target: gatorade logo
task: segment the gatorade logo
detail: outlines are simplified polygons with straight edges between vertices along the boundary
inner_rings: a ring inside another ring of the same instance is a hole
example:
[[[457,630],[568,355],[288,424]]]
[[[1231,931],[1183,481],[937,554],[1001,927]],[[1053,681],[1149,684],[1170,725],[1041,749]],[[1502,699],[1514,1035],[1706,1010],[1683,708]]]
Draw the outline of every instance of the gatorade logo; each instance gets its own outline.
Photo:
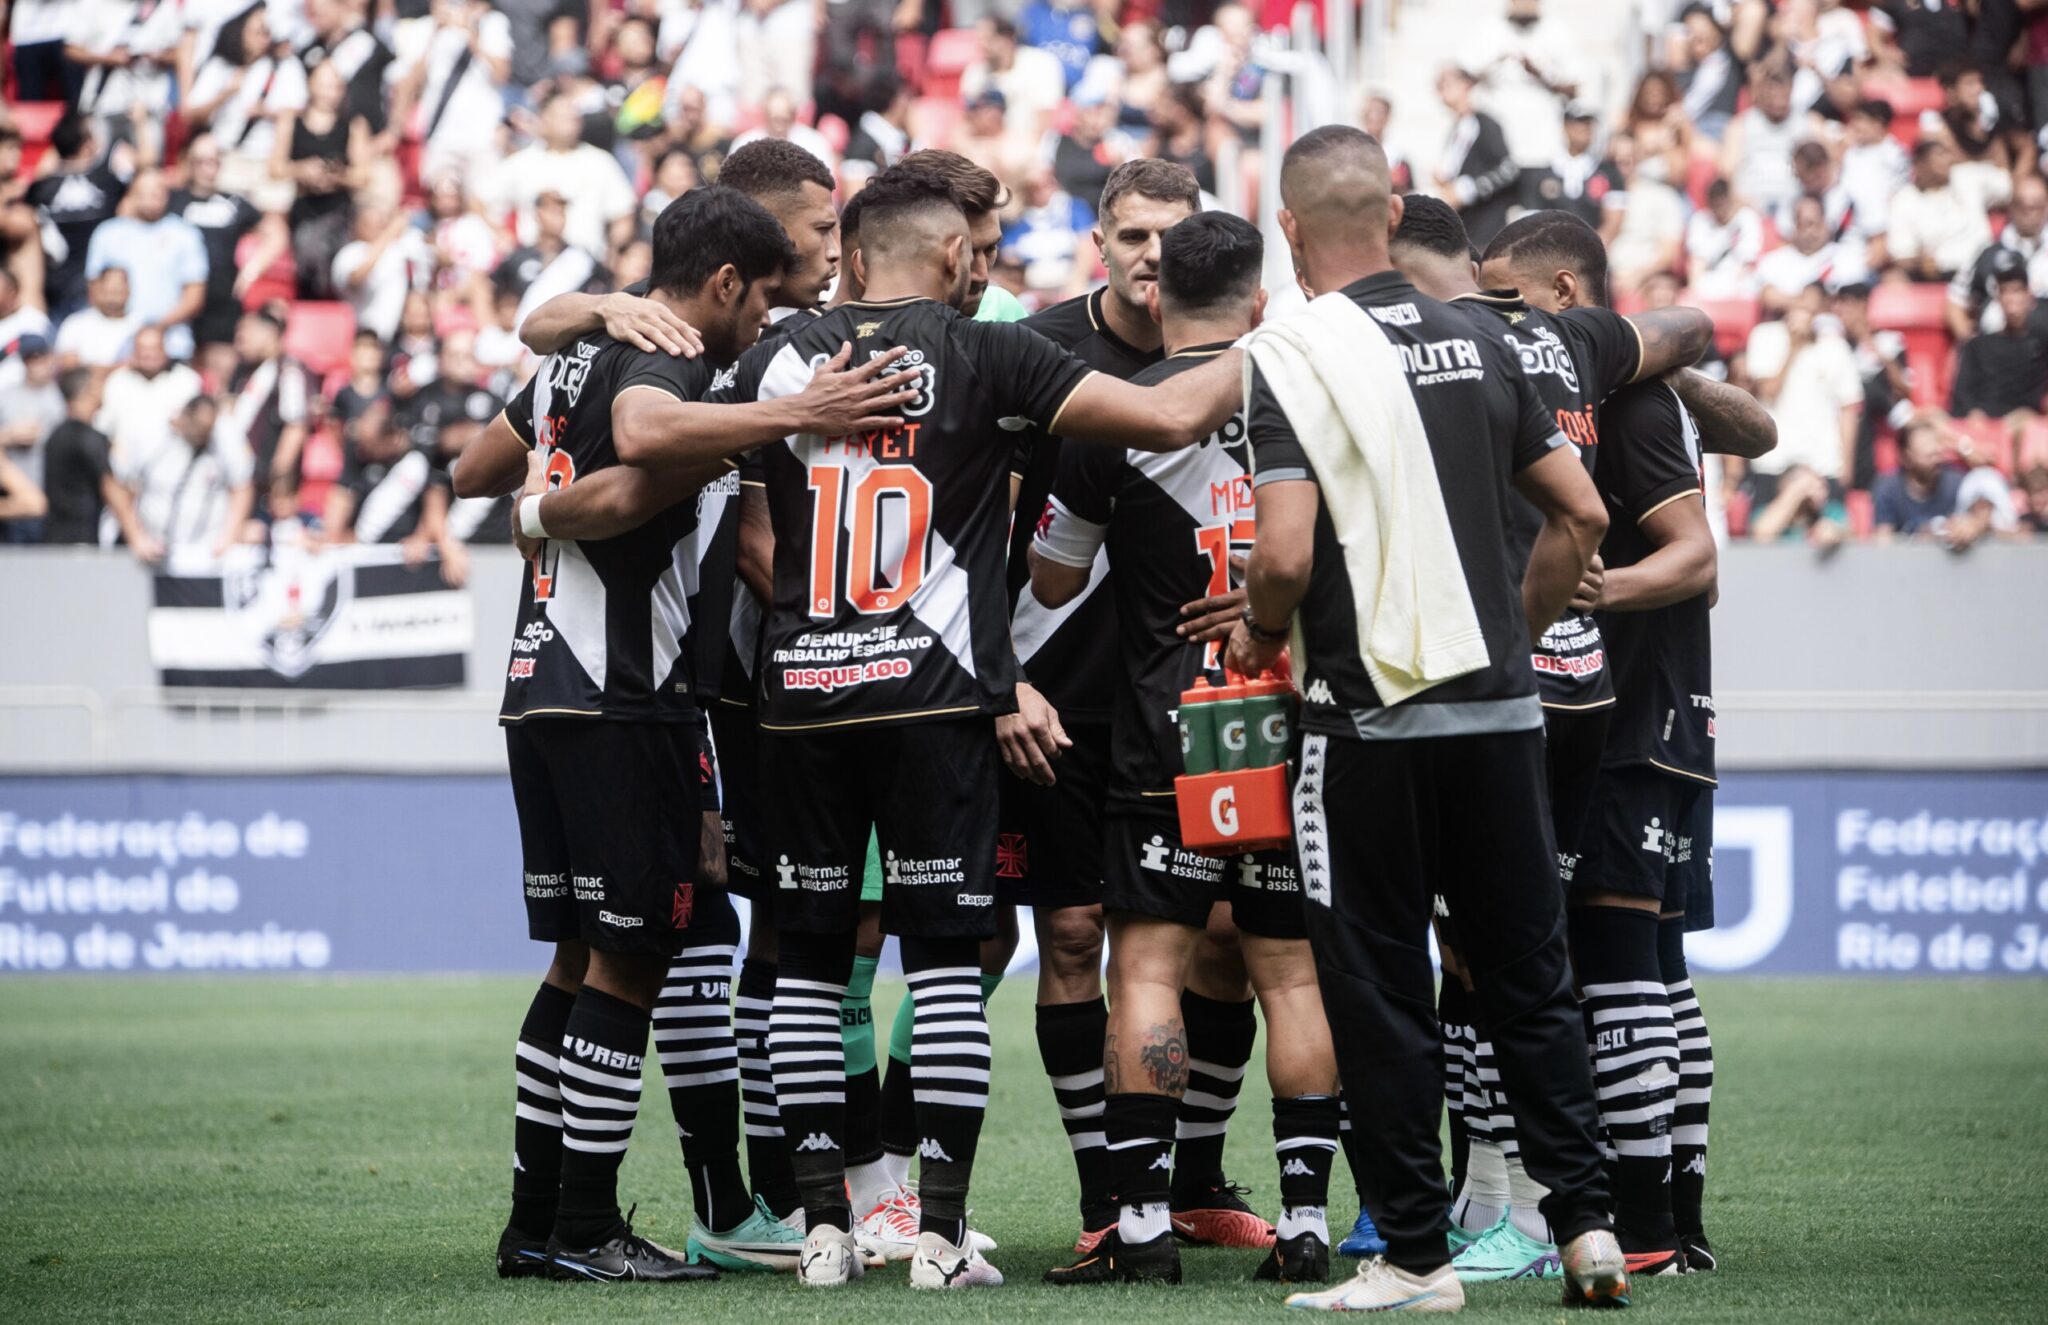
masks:
[[[1219,731],[1222,748],[1234,752],[1243,752],[1247,746],[1247,731],[1245,721],[1240,717],[1226,722]]]
[[[1270,748],[1285,748],[1288,736],[1285,715],[1281,710],[1275,710],[1264,717],[1261,723],[1261,738]]]
[[[1239,819],[1234,800],[1234,785],[1225,785],[1217,788],[1211,795],[1209,811],[1213,827],[1224,837],[1233,837],[1239,832]],[[1242,724],[1236,724],[1239,729],[1239,743],[1235,748],[1242,748]]]

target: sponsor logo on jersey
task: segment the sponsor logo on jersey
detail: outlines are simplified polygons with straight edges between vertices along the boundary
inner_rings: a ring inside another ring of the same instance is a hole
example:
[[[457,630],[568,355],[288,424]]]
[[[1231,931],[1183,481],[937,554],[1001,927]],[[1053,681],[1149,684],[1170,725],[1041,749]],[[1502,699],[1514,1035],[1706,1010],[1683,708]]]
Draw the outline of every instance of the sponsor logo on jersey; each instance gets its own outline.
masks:
[[[1664,834],[1660,818],[1653,817],[1643,829],[1643,838],[1639,848],[1643,851],[1662,854],[1664,847]]]
[[[776,867],[779,889],[832,892],[846,888],[850,884],[851,872],[848,866],[841,865],[815,865],[804,863],[792,863],[787,855],[780,855]]]
[[[938,857],[921,859],[901,856],[892,850],[885,853],[884,860],[885,883],[889,886],[914,887],[937,885],[963,885],[966,881],[963,857]]]
[[[1579,378],[1567,348],[1561,339],[1549,327],[1537,326],[1533,329],[1534,340],[1525,340],[1510,332],[1502,338],[1518,354],[1524,374],[1529,375],[1547,374],[1556,376],[1573,392],[1579,391]]]
[[[630,929],[642,927],[645,923],[643,917],[622,915],[605,910],[599,910],[598,917],[600,922],[622,929]]]
[[[561,873],[542,874],[524,873],[524,890],[527,897],[537,899],[552,899],[567,896],[569,891],[569,875]]]
[[[1402,303],[1368,307],[1366,311],[1377,321],[1384,325],[1405,326],[1419,325],[1420,317],[1418,307],[1412,301]]]
[[[911,660],[904,658],[872,660],[864,664],[819,668],[787,668],[783,674],[783,688],[790,691],[811,690],[829,693],[838,690],[882,681],[907,679],[914,669]]]
[[[1396,343],[1405,370],[1413,386],[1437,385],[1460,381],[1482,380],[1485,374],[1478,343],[1470,338],[1459,337],[1416,344]]]
[[[999,878],[1023,879],[1028,871],[1028,835],[1021,833],[999,833],[997,849],[996,873]]]
[[[1309,683],[1306,692],[1307,701],[1314,704],[1329,705],[1334,704],[1333,694],[1327,682],[1320,678],[1316,678]]]
[[[1213,883],[1220,880],[1224,862],[1216,857],[1166,843],[1161,835],[1155,834],[1140,849],[1139,866],[1145,871],[1203,883]],[[1216,808],[1212,799],[1211,813],[1214,818]],[[1234,804],[1229,811],[1234,822]]]
[[[603,876],[589,876],[575,875],[571,880],[574,896],[578,901],[599,902],[606,900],[606,888]]]
[[[570,353],[553,355],[544,361],[544,371],[548,373],[547,384],[551,392],[560,392],[566,395],[571,406],[576,405],[587,382],[592,361],[598,352],[597,345],[579,341]]]
[[[1148,871],[1161,872],[1166,870],[1169,858],[1169,850],[1164,843],[1163,837],[1155,834],[1142,849],[1140,855],[1140,867]]]
[[[1605,670],[1604,649],[1595,649],[1590,653],[1579,655],[1560,655],[1543,652],[1531,653],[1532,668],[1538,672],[1575,677],[1585,677],[1597,674]]]
[[[994,894],[970,893],[958,893],[955,898],[955,904],[959,906],[976,908],[992,906],[994,902]]]

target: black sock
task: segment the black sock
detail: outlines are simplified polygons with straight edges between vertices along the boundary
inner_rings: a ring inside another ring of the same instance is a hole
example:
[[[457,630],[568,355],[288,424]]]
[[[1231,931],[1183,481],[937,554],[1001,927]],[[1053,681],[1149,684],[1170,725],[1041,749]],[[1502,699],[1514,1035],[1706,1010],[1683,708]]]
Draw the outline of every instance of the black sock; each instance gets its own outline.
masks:
[[[1283,1240],[1305,1232],[1315,1232],[1326,1243],[1330,1240],[1326,1220],[1330,1179],[1337,1147],[1340,1107],[1337,1096],[1316,1095],[1273,1099],[1273,1126],[1276,1158],[1279,1163],[1281,1206],[1277,1235]]]
[[[1100,996],[1086,1002],[1039,1006],[1036,1010],[1036,1034],[1042,1063],[1049,1078],[1071,1148],[1080,1185],[1080,1205],[1085,1229],[1102,1228],[1115,1213],[1114,1193],[1103,1128],[1104,1089],[1103,1048],[1108,1022],[1107,1002]]]
[[[731,975],[738,942],[738,925],[728,901],[721,917],[714,909],[699,906],[684,948],[670,968],[652,1013],[652,1034],[689,1176],[696,1219],[709,1231],[728,1231],[743,1221],[753,1208],[739,1163],[739,1059],[730,1021]]]
[[[845,1086],[841,1007],[854,956],[853,934],[826,934],[782,933],[780,959],[770,1025],[770,1053],[778,1104],[787,1135],[796,1184],[811,1230],[826,1225],[850,1230],[851,1219],[845,1185]]]
[[[539,986],[524,1017],[516,1045],[515,1148],[511,1226],[533,1241],[545,1241],[554,1228],[560,1190],[563,1124],[557,1066],[564,1033],[576,995],[545,982]]]
[[[1451,1162],[1451,1190],[1454,1194],[1463,1186],[1470,1143],[1463,1106],[1463,1086],[1468,1057],[1471,1022],[1471,996],[1457,977],[1447,973],[1443,976],[1438,1001],[1438,1017],[1440,1021]]]
[[[776,963],[748,957],[742,964],[735,1000],[734,1024],[739,1057],[742,1106],[749,1181],[753,1194],[759,1197],[777,1218],[784,1218],[800,1207],[789,1151],[776,1102],[768,1051],[768,1026],[776,978]]]
[[[847,1163],[849,1167],[874,1162],[882,1157],[882,1092],[880,1071],[876,1068],[870,1068],[864,1072],[848,1075],[846,1085],[847,1133]]]
[[[887,1053],[887,1069],[881,1080],[879,1129],[883,1150],[888,1154],[900,1157],[913,1157],[916,1153],[918,1142],[911,1064]]]
[[[574,1249],[597,1247],[617,1235],[625,1228],[617,1200],[617,1172],[629,1144],[640,1100],[643,1062],[650,1022],[649,1012],[614,996],[585,986],[576,997],[565,1028],[559,1070],[564,1090],[562,1109],[564,1124],[560,1196],[554,1234],[564,1246]]]
[[[1178,1106],[1172,1187],[1177,1192],[1196,1195],[1223,1181],[1223,1154],[1229,1121],[1233,1113],[1258,1029],[1252,1000],[1225,1003],[1186,990],[1181,997],[1181,1010],[1187,1036],[1189,1071],[1187,1089]]]
[[[1714,1073],[1712,1043],[1686,964],[1683,942],[1684,917],[1660,920],[1659,931],[1660,966],[1670,1002],[1679,1051],[1679,1084],[1672,1126],[1672,1210],[1677,1231],[1690,1234],[1703,1233],[1703,1193],[1707,1169],[1708,1125]]]
[[[971,938],[905,938],[901,939],[902,958],[914,1010],[912,1082],[920,1164],[921,1232],[936,1232],[958,1247],[966,1242],[966,1198],[987,1104],[992,1048],[982,999],[978,941]]]
[[[1120,1206],[1119,1231],[1127,1242],[1146,1242],[1171,1233],[1169,1206],[1171,1183],[1171,1155],[1178,1102],[1170,1096],[1126,1092],[1106,1096],[1103,1125]]]
[[[1671,1119],[1677,1086],[1678,1048],[1657,951],[1657,917],[1648,911],[1588,905],[1570,911],[1571,960],[1581,987],[1596,1088],[1614,1174],[1616,1228],[1629,1250],[1660,1250],[1675,1243],[1671,1198]]]

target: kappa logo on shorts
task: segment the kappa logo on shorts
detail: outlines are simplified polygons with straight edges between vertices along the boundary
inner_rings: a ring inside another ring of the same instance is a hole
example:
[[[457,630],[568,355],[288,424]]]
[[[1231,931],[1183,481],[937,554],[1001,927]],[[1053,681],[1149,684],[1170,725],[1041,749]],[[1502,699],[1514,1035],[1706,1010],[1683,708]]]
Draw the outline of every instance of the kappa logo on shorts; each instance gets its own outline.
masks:
[[[1000,833],[997,846],[996,873],[999,878],[1021,879],[1025,877],[1028,869],[1028,837],[1022,833]]]
[[[1155,834],[1141,850],[1140,861],[1141,868],[1149,871],[1162,872],[1167,871],[1170,852],[1160,835]]]
[[[694,908],[694,886],[692,882],[677,882],[673,888],[671,926],[680,929],[688,927],[692,919]]]
[[[626,929],[642,927],[645,923],[643,917],[622,915],[605,910],[600,910],[598,914],[599,921],[617,928]]]

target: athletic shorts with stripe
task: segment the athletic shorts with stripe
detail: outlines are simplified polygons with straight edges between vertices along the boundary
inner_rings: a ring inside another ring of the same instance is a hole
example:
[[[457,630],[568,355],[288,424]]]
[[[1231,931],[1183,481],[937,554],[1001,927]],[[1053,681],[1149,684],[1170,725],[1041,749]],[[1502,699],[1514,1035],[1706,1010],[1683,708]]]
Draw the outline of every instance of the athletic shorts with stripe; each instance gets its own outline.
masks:
[[[1614,893],[1656,899],[1666,913],[1690,910],[1689,900],[1696,892],[1711,918],[1710,863],[1711,841],[1711,788],[1702,783],[1644,767],[1628,766],[1603,769],[1593,791],[1580,852],[1568,886],[1573,894]]]
[[[1205,927],[1214,902],[1230,901],[1235,926],[1246,933],[1277,939],[1306,939],[1298,870],[1291,850],[1219,858],[1182,847],[1178,819],[1174,815],[1114,812],[1105,818],[1102,903],[1106,909],[1171,921],[1199,929]]]
[[[1053,764],[1055,784],[1047,788],[1010,775],[1002,779],[997,878],[1001,901],[1047,909],[1095,905],[1102,900],[1105,804],[1111,728],[1107,722],[1075,723],[1066,729],[1073,743]]]

